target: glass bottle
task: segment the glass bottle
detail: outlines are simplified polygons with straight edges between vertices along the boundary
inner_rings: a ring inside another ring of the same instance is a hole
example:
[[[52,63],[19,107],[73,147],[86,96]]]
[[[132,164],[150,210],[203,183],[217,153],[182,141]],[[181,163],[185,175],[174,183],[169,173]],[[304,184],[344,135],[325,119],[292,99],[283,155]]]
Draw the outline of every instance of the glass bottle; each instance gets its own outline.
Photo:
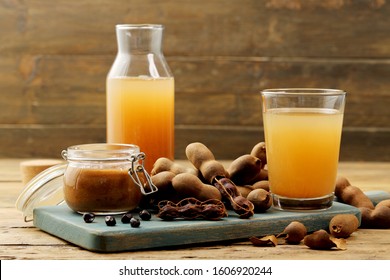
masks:
[[[116,26],[116,31],[118,50],[116,58],[108,74],[106,83],[107,143],[114,143],[135,144],[146,154],[145,165],[146,172],[150,172],[155,161],[160,157],[174,158],[174,79],[162,51],[163,25],[137,24],[121,24]]]

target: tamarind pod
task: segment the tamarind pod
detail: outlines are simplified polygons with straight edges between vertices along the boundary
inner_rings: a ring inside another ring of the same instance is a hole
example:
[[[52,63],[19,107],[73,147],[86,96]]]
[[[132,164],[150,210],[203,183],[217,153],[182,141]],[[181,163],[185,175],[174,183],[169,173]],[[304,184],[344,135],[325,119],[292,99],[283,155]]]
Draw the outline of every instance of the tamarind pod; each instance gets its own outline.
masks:
[[[238,214],[240,218],[248,218],[254,215],[254,204],[244,197],[240,195],[240,194],[234,183],[228,178],[223,177],[214,179],[214,185],[221,193],[222,197],[228,200],[234,211]]]
[[[169,171],[163,171],[161,172],[151,176],[151,180],[153,184],[157,187],[159,191],[164,192],[168,191],[172,189],[172,181],[175,176],[175,174]]]
[[[217,220],[227,216],[226,209],[222,201],[216,199],[212,199],[202,202],[194,198],[186,198],[176,203],[169,201],[162,201],[158,204],[159,210],[157,217],[166,220],[172,220],[176,218],[192,219],[201,218],[212,220]]]
[[[236,186],[237,189],[241,196],[246,197],[247,199],[248,194],[253,190],[252,186],[244,185],[246,186]]]
[[[375,209],[371,209],[364,207],[359,208],[361,212],[362,216],[361,221],[361,228],[385,229],[390,229],[390,208],[388,205],[390,200],[386,200],[381,202],[376,205]]]
[[[185,198],[176,203],[176,206],[179,208],[184,207],[190,205],[196,207],[200,207],[198,206],[202,205],[202,201],[199,200],[193,197],[189,197]]]
[[[172,220],[181,216],[178,210],[177,209],[176,205],[175,205],[171,203],[166,203],[165,205],[161,204],[160,204],[161,202],[159,204],[159,211],[157,215],[157,217],[158,217],[164,220]],[[168,202],[166,201],[162,201],[163,202]]]
[[[262,167],[262,163],[260,159],[251,155],[247,154],[239,157],[232,161],[227,170],[229,177],[235,184],[240,185],[244,185],[253,183],[259,175],[260,171]]]
[[[339,176],[336,178],[335,189],[335,194],[337,197],[339,193],[343,191],[344,188],[351,185],[351,184],[347,178],[343,176]]]
[[[228,199],[234,211],[240,215],[240,218],[248,218],[254,214],[253,210],[254,208],[253,204],[245,198],[241,196],[233,182],[228,177],[228,173],[222,164],[216,160],[213,154],[204,144],[197,142],[189,144],[186,148],[186,155],[189,161],[191,161],[196,168],[198,168],[203,177],[211,184],[215,186],[221,193],[222,197]]]
[[[372,209],[374,209],[374,205],[368,196],[359,188],[355,186],[342,186],[335,189],[335,194],[340,202],[348,204],[358,208],[361,207]]]
[[[355,215],[351,214],[338,214],[332,218],[329,224],[329,231],[331,235],[337,238],[347,238],[354,232],[358,229],[359,225],[359,221],[357,217]]]
[[[260,159],[262,163],[262,168],[267,164],[266,151],[266,146],[265,142],[260,142],[254,146],[249,154]]]
[[[222,218],[227,216],[226,208],[224,207],[215,207],[215,205],[213,204],[207,204],[203,207],[202,214],[203,216],[210,220],[218,220]]]
[[[189,161],[199,170],[202,164],[203,163],[207,161],[214,160],[215,160],[214,154],[202,143],[198,142],[193,142],[195,143],[190,143],[186,148],[185,153]]]
[[[188,197],[193,197],[201,201],[212,199],[217,199],[221,200],[222,196],[218,189],[211,185],[205,184],[196,176],[192,174],[188,173],[182,173],[175,176],[172,180],[172,186],[178,195],[183,198]]]
[[[249,218],[254,215],[254,206],[252,202],[251,202],[247,199],[241,196],[237,196],[233,198],[233,202],[231,202],[231,205],[234,211],[238,214],[241,219],[245,219]]]
[[[293,221],[284,229],[282,233],[278,234],[276,237],[278,238],[283,236],[287,243],[292,244],[298,244],[303,240],[307,233],[307,230],[305,226],[301,222],[297,221]]]
[[[151,175],[151,180],[156,187],[157,187],[158,191],[153,193],[153,194],[146,196],[143,197],[143,204],[147,204],[143,207],[146,207],[148,203],[149,204],[154,204],[158,202],[159,201],[168,199],[173,200],[177,200],[177,195],[172,185],[172,181],[173,179],[176,175],[173,173],[169,171],[163,171],[161,172],[156,174],[152,176]]]
[[[272,204],[272,197],[270,193],[270,192],[260,188],[261,189],[256,189],[250,192],[246,198],[254,205],[254,211],[257,212],[264,212],[270,208]]]
[[[215,179],[214,184],[215,187],[221,192],[222,196],[228,199],[231,197],[233,198],[237,196],[240,196],[240,194],[235,184],[229,179],[225,177],[220,177],[222,178]]]
[[[198,170],[194,168],[190,167],[183,166],[167,158],[163,157],[161,157],[156,160],[153,166],[153,168],[150,174],[152,175],[152,176],[164,171],[169,171],[177,175],[177,174],[184,173],[188,173],[193,174],[197,176],[198,174]]]
[[[195,142],[188,145],[185,152],[188,159],[199,171],[203,177],[207,182],[211,184],[216,177],[228,177],[228,173],[225,168],[220,162],[216,161],[214,156],[212,152],[202,143],[198,142]]]
[[[180,216],[186,219],[194,219],[198,218],[201,214],[202,209],[191,204],[187,204],[178,208],[178,213],[179,211]]]
[[[208,183],[212,183],[216,177],[228,177],[228,173],[223,165],[219,162],[215,160],[211,160],[211,161],[204,162],[199,169],[199,170],[203,177]]]
[[[374,205],[368,196],[359,188],[355,186],[352,186],[348,179],[347,178],[342,176],[338,176],[336,180],[335,189],[335,195],[338,199],[340,202],[348,204],[357,207],[365,207],[370,209],[374,209]]]
[[[361,228],[390,228],[390,200],[386,200],[379,202],[375,207],[373,203],[363,191],[357,187],[351,186],[349,181],[344,177],[338,177],[336,181],[335,195],[336,195],[339,201],[356,207],[360,209],[362,217],[361,218]]]
[[[353,206],[358,207],[361,212],[361,228],[390,228],[390,202],[385,200],[379,203],[375,206],[374,205],[367,195],[365,195],[363,191],[357,187],[351,185],[349,181],[344,177],[338,177],[336,181],[335,194],[339,201]]]
[[[264,169],[260,169],[260,170],[249,184],[253,184],[252,185],[259,181],[268,181],[268,170]]]
[[[304,244],[310,248],[314,249],[325,250],[330,249],[337,246],[335,245],[333,241],[330,240],[329,235],[325,230],[320,230],[304,237]]]
[[[384,206],[390,208],[390,199],[386,199],[381,201],[375,206]]]
[[[268,178],[268,170],[266,169],[261,169],[259,175],[257,179],[258,181],[267,180],[268,180],[269,176]]]
[[[267,180],[261,180],[259,181],[258,181],[251,186],[252,189],[263,189],[267,191],[270,191],[269,181]]]
[[[312,249],[321,250],[328,250],[334,247],[338,248],[339,249],[345,249],[345,240],[332,237],[324,230],[318,230],[311,234],[304,237],[303,241],[305,245]]]
[[[268,192],[270,191],[269,185],[269,181],[267,180],[261,180],[263,181],[258,181],[252,185],[236,186],[237,189],[242,196],[247,198],[248,194],[252,191],[258,189],[262,189]]]

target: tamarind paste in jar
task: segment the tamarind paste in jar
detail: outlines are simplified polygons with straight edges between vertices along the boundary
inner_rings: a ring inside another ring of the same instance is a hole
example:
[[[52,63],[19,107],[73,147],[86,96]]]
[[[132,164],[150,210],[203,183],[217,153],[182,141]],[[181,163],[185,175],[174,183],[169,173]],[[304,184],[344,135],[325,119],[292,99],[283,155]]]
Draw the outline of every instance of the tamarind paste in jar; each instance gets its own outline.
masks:
[[[64,176],[64,195],[65,201],[70,208],[75,211],[80,213],[91,212],[97,214],[117,214],[126,212],[135,209],[140,203],[142,196],[141,190],[135,183],[128,173],[131,163],[128,158],[133,154],[139,152],[139,147],[134,145],[110,144],[84,144],[70,147],[65,151],[63,151],[63,157],[67,159],[68,163]]]

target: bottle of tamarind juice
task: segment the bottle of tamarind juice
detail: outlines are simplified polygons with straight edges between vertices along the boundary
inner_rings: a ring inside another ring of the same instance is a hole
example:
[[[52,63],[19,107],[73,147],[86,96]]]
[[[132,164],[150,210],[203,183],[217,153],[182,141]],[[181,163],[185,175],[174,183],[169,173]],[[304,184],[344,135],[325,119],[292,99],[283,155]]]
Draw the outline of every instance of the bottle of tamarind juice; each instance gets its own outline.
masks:
[[[145,168],[149,173],[157,158],[162,157],[173,159],[174,155],[174,79],[162,51],[163,26],[146,24],[121,24],[116,26],[116,31],[118,50],[116,58],[108,74],[106,84],[107,142],[112,143],[133,144],[138,145],[146,155]]]

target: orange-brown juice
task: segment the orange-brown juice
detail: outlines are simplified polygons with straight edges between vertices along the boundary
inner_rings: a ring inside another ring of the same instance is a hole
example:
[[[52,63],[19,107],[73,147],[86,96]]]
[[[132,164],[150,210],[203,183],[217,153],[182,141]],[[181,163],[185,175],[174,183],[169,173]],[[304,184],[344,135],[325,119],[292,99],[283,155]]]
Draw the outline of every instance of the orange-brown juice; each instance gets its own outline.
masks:
[[[121,143],[134,144],[139,146],[142,152],[146,153],[145,167],[148,172],[150,172],[155,161],[160,157],[174,158],[174,78],[125,78],[107,78],[107,142],[112,143]]]
[[[310,198],[319,197],[331,194],[334,190],[337,173],[343,114],[336,110],[330,109],[270,109],[264,115],[264,124],[267,154],[267,161],[271,191],[280,196],[295,198]]]

